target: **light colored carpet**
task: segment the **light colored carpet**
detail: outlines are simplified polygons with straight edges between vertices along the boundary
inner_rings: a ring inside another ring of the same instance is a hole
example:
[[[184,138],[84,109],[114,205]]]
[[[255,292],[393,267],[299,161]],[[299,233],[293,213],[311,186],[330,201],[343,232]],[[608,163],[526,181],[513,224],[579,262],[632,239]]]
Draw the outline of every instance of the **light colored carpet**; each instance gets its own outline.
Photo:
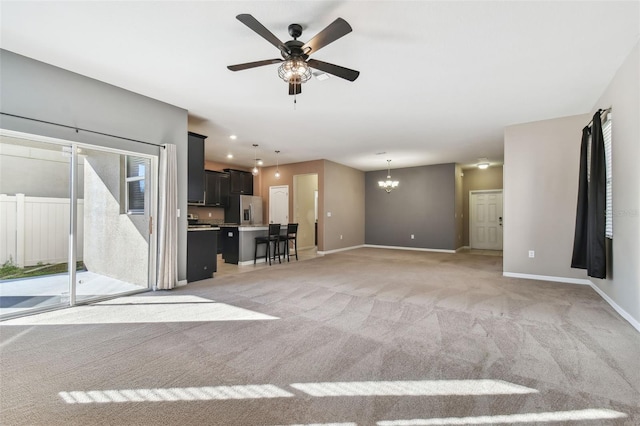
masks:
[[[203,281],[173,291],[150,293],[89,306],[1,322],[1,424],[6,425],[145,425],[161,424],[268,425],[319,424],[367,425],[472,424],[611,424],[632,425],[640,423],[640,335],[588,286],[503,278],[501,257],[364,248],[299,262],[293,262]]]

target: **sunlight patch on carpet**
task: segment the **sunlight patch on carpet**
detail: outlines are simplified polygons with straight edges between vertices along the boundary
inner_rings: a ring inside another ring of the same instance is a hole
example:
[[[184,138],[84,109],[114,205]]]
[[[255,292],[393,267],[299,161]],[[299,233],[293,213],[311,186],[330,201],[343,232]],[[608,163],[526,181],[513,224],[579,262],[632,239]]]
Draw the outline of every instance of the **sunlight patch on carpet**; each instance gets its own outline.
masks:
[[[460,395],[485,395],[538,393],[536,389],[526,387],[499,380],[436,380],[414,381],[383,381],[349,382],[305,383],[299,383],[291,384],[292,387],[313,396],[320,397],[343,396],[417,396]]]
[[[389,421],[378,421],[377,426],[425,426],[458,425],[503,424],[576,421],[582,421],[599,420],[621,418],[627,417],[626,413],[605,409],[585,409],[583,410],[578,410],[551,412],[532,413],[486,416],[437,418],[427,419],[395,420]]]
[[[228,400],[237,399],[255,399],[293,397],[294,395],[274,385],[245,385],[240,386],[193,387],[177,388],[128,389],[118,390],[102,390],[59,392],[59,396],[68,404],[114,403],[137,402],[161,402],[184,401]]]
[[[77,325],[100,324],[139,323],[213,322],[218,321],[240,321],[273,320],[280,318],[258,312],[195,296],[183,296],[164,295],[154,296],[125,297],[88,305],[78,306],[66,309],[48,312],[4,321],[2,326],[17,325]]]

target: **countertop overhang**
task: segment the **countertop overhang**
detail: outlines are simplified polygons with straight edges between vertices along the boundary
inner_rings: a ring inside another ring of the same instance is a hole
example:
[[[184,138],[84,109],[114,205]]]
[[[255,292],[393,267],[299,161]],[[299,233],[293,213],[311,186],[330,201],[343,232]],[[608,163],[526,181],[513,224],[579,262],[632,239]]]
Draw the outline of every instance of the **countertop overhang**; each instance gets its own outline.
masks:
[[[219,231],[220,229],[220,227],[213,227],[215,226],[207,227],[203,227],[199,226],[197,227],[188,227],[188,232],[195,231]]]

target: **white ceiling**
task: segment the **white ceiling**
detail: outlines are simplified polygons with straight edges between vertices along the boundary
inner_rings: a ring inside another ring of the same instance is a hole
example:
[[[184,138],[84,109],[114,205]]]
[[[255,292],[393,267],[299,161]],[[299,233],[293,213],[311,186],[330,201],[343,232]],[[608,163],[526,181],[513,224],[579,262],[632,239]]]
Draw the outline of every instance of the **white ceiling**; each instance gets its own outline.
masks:
[[[640,2],[553,1],[442,2],[424,1],[269,1],[57,2],[0,2],[1,47],[189,110],[189,130],[207,135],[206,159],[227,162],[226,153],[234,153],[234,164],[253,166],[255,142],[257,154],[268,165],[276,164],[275,150],[280,150],[279,164],[324,158],[365,171],[385,169],[389,158],[393,168],[452,162],[470,165],[485,157],[495,164],[503,161],[503,128],[507,125],[589,112],[640,36]],[[340,16],[352,25],[354,31],[314,54],[313,58],[361,71],[355,83],[336,78],[305,83],[295,108],[286,84],[277,77],[277,64],[238,72],[228,71],[227,65],[280,57],[277,49],[234,18],[241,13],[251,14],[283,41],[289,40],[287,25],[299,22],[303,27],[302,41],[306,41]]]

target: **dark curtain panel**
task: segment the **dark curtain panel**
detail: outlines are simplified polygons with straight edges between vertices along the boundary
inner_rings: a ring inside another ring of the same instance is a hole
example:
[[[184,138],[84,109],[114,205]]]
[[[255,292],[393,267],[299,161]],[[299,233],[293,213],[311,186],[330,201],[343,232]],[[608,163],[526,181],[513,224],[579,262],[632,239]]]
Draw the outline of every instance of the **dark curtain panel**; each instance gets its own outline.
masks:
[[[589,276],[597,278],[606,278],[606,272],[605,229],[606,219],[606,171],[604,141],[600,112],[600,110],[593,116],[592,132],[590,174],[588,217],[588,244],[587,271]]]
[[[600,109],[593,117],[591,131],[587,127],[583,129],[580,164],[579,188],[572,260],[571,266],[575,268],[586,269],[588,276],[599,278],[606,278],[605,228],[606,214],[606,173],[604,143],[600,113]],[[590,162],[589,167],[587,166],[589,133],[591,133]]]
[[[587,269],[587,244],[588,188],[588,155],[590,131],[589,125],[582,130],[582,138],[580,156],[579,181],[578,197],[576,213],[576,222],[574,238],[573,252],[571,264],[571,268]]]

